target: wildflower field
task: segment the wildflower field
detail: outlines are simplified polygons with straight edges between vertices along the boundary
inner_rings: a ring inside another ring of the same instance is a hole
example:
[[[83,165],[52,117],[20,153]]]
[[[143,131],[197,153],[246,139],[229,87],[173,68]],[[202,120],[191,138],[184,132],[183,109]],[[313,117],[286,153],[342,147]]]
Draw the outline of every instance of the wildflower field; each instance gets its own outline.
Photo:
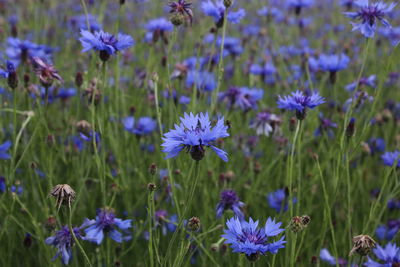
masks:
[[[400,92],[400,6],[396,6],[397,0],[250,0],[102,0],[0,0],[0,266],[270,266],[341,266],[400,267]]]

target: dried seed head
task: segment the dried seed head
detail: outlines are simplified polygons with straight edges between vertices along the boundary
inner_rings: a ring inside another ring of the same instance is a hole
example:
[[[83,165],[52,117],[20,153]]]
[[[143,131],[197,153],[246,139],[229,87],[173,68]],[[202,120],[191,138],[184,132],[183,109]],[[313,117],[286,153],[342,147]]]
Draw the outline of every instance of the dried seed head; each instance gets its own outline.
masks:
[[[60,208],[61,204],[65,204],[64,205],[68,204],[69,208],[75,198],[76,194],[74,190],[67,184],[58,184],[50,191],[50,195],[57,198],[56,205],[57,207],[58,205],[58,209]]]
[[[354,253],[358,253],[359,255],[364,256],[368,255],[371,251],[376,245],[376,243],[370,236],[366,235],[359,235],[354,237],[353,237],[352,241],[353,243],[353,247],[350,252],[349,255],[350,256],[354,254]]]

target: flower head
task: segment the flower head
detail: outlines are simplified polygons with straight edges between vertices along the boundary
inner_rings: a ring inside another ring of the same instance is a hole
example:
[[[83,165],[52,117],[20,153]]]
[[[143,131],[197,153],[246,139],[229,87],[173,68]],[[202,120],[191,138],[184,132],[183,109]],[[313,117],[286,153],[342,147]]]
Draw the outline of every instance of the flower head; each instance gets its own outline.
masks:
[[[377,248],[373,249],[373,251],[375,255],[380,261],[381,262],[377,262],[368,257],[368,261],[363,265],[368,267],[389,266],[398,266],[400,263],[400,248],[395,245],[397,244],[389,243],[384,247],[384,248],[378,245]]]
[[[288,200],[288,195],[285,189],[279,189],[275,191],[268,194],[267,197],[268,202],[270,207],[276,210],[276,212],[286,211],[288,208],[288,204],[289,198]],[[293,198],[293,204],[297,202],[297,198]]]
[[[147,30],[145,37],[145,41],[148,42],[152,42],[156,43],[160,38],[165,42],[163,43],[168,43],[166,32],[169,32],[173,30],[173,24],[165,18],[161,16],[161,18],[152,19],[145,25],[145,29]]]
[[[85,30],[81,30],[81,36],[80,40],[83,47],[82,52],[86,52],[90,50],[95,50],[100,52],[100,56],[101,60],[106,61],[108,60],[109,56],[114,54],[119,51],[124,50],[134,45],[134,41],[131,36],[119,33],[117,36],[111,34],[103,31],[98,31],[94,32],[94,34],[89,31]]]
[[[400,151],[396,150],[397,151],[389,152],[385,152],[381,157],[383,161],[384,165],[389,166],[391,166],[390,167],[394,165],[398,168],[400,168]]]
[[[298,90],[290,95],[282,97],[280,95],[277,102],[278,108],[283,109],[291,110],[292,111],[296,111],[297,119],[304,119],[306,114],[306,108],[312,109],[324,103],[325,103],[325,99],[316,91],[309,93],[304,93]]]
[[[268,136],[272,133],[274,133],[276,129],[280,126],[281,122],[281,118],[279,116],[266,111],[265,111],[258,113],[251,123],[250,128],[256,129],[257,136],[258,135],[263,135]]]
[[[56,232],[54,236],[48,237],[45,241],[46,244],[49,245],[56,247],[58,251],[57,252],[53,259],[53,260],[59,257],[61,257],[63,264],[67,265],[71,259],[72,257],[72,248],[75,242],[73,237],[68,226],[63,226],[60,230]],[[84,225],[82,226],[73,228],[73,229],[75,236],[78,240],[83,238],[81,237],[80,231],[81,227],[84,227]]]
[[[268,218],[264,227],[260,228],[258,227],[259,221],[254,222],[251,217],[248,222],[244,220],[242,221],[235,217],[230,219],[226,223],[228,229],[223,231],[225,234],[221,236],[226,239],[225,243],[230,244],[234,252],[239,253],[244,253],[251,260],[257,259],[258,255],[268,253],[276,254],[280,248],[284,248],[284,235],[278,241],[272,242],[268,238],[278,235],[284,231],[284,229],[280,228],[281,222],[276,223],[274,219]]]
[[[85,229],[86,235],[84,239],[98,244],[101,244],[105,234],[108,234],[110,238],[119,243],[126,240],[129,240],[132,236],[128,235],[123,236],[117,229],[123,230],[125,233],[131,226],[132,219],[124,220],[120,219],[116,217],[114,212],[110,209],[99,209],[97,213],[96,219],[90,220],[86,219],[85,224],[89,227]]]
[[[6,142],[0,145],[0,159],[6,160],[11,158],[11,157],[8,153],[9,148],[11,147],[12,143],[11,141],[6,141]]]
[[[216,212],[217,218],[221,217],[224,211],[229,209],[233,211],[238,218],[243,219],[244,215],[241,209],[244,205],[244,203],[240,201],[239,197],[238,196],[234,190],[226,190],[221,192],[220,196],[220,200],[216,208]]]
[[[39,78],[43,86],[48,87],[52,84],[54,80],[62,81],[62,77],[58,74],[58,72],[53,65],[46,62],[45,60],[38,57],[33,57],[32,60],[32,64],[34,68],[34,70],[36,74]]]
[[[204,157],[205,151],[205,147],[209,147],[223,160],[227,162],[228,158],[226,152],[214,146],[213,144],[217,139],[229,136],[227,131],[228,127],[224,125],[224,119],[223,117],[219,119],[214,127],[212,128],[208,113],[200,113],[195,115],[192,113],[189,114],[185,113],[183,118],[182,116],[180,125],[175,124],[175,129],[172,130],[164,135],[163,152],[167,153],[167,158],[176,157],[185,147],[194,160],[200,160]]]
[[[233,87],[223,92],[219,93],[218,97],[220,101],[226,102],[229,108],[238,107],[243,110],[247,111],[251,109],[257,109],[258,105],[256,104],[262,99],[264,92],[262,89],[242,87]]]
[[[136,122],[134,117],[130,117],[123,118],[123,123],[125,130],[131,133],[138,135],[138,136],[147,135],[151,134],[156,128],[157,124],[155,120],[149,117],[142,117]]]
[[[184,0],[179,0],[175,2],[169,2],[168,5],[171,8],[170,11],[171,14],[180,14],[188,17],[190,21],[191,25],[193,21],[193,12],[191,8],[192,4],[192,3],[187,2]]]
[[[373,38],[376,30],[376,23],[378,19],[384,26],[391,28],[391,25],[385,18],[393,9],[396,5],[395,3],[386,4],[381,1],[373,3],[369,3],[369,0],[358,0],[353,3],[358,6],[359,10],[356,12],[343,12],[346,16],[352,19],[360,21],[359,23],[351,22],[353,26],[353,31],[360,30],[363,35],[368,38]]]

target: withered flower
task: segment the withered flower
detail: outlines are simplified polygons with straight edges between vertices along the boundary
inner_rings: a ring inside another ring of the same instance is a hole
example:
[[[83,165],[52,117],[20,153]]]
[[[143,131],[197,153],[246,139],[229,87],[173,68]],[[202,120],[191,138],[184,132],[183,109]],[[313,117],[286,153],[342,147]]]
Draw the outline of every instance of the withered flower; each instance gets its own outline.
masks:
[[[51,190],[50,195],[57,198],[56,205],[57,207],[58,205],[58,211],[62,203],[63,204],[66,205],[67,203],[70,208],[71,204],[75,198],[76,194],[74,190],[67,184],[58,184]]]

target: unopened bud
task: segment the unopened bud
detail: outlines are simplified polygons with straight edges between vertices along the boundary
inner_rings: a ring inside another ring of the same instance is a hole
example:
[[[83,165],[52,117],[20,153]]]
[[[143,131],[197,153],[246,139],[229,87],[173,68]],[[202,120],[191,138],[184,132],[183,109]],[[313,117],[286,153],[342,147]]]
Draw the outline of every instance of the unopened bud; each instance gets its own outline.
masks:
[[[176,13],[174,14],[170,17],[170,21],[173,25],[178,26],[179,26],[184,23],[184,19],[185,19],[184,15],[180,13]]]
[[[346,128],[346,134],[347,138],[351,138],[354,135],[355,131],[355,118],[351,118]]]
[[[154,163],[152,163],[149,168],[149,171],[151,175],[155,175],[157,171],[157,165]]]
[[[155,191],[157,187],[156,188],[156,184],[152,183],[149,183],[147,186],[148,191],[153,192]]]
[[[199,218],[197,217],[194,217],[190,218],[187,225],[189,230],[195,232],[199,230],[201,226],[201,223]]]
[[[226,8],[228,8],[232,6],[233,2],[233,0],[224,0],[223,3]]]

